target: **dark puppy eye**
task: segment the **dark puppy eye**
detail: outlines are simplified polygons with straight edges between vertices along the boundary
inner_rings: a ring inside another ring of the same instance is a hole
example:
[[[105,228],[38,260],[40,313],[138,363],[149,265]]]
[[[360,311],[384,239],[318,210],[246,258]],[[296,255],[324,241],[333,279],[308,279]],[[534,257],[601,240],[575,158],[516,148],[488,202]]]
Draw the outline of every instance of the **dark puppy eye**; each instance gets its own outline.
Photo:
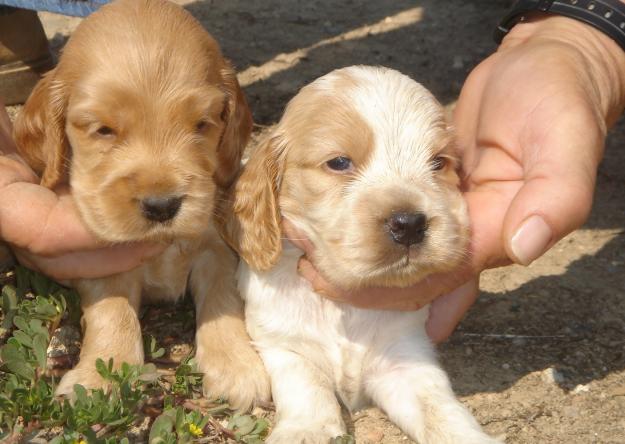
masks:
[[[442,156],[436,156],[431,162],[431,166],[434,171],[438,171],[443,169],[447,164],[447,158],[446,158]]]
[[[208,121],[204,120],[201,120],[197,122],[195,126],[195,130],[200,133],[206,131],[209,125]]]
[[[104,125],[99,127],[96,131],[97,135],[104,137],[113,136],[115,135],[115,131],[110,127]]]
[[[340,156],[330,160],[326,162],[327,167],[335,171],[344,171],[348,170],[352,168],[353,164],[351,159],[347,157]]]

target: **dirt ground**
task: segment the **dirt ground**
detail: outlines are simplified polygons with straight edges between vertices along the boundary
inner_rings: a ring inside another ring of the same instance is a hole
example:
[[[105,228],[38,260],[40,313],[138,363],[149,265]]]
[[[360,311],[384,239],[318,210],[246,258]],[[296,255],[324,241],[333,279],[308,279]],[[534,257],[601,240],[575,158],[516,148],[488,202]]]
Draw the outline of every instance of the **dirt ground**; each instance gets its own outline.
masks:
[[[600,169],[594,210],[588,224],[556,245],[548,254],[527,268],[512,266],[484,273],[481,298],[450,340],[440,348],[441,358],[451,377],[454,388],[489,433],[503,437],[509,443],[625,443],[625,192],[625,126],[622,122],[611,134],[605,159]],[[469,71],[495,48],[491,35],[494,26],[512,1],[501,0],[309,0],[229,0],[181,1],[218,40],[227,56],[235,63],[258,125],[270,125],[277,120],[287,100],[303,85],[334,68],[355,64],[379,64],[398,69],[428,86],[444,104],[452,106]],[[411,442],[375,409],[355,414],[350,421],[359,443],[401,444]],[[46,31],[57,51],[79,20],[42,13]],[[183,336],[191,341],[192,330]]]

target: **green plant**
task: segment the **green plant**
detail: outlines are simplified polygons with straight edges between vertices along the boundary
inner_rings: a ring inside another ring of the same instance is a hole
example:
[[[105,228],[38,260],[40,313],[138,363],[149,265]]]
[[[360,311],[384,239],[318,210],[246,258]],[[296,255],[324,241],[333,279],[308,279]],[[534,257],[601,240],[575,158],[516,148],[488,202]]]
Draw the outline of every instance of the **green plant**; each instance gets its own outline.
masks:
[[[197,371],[194,360],[189,356],[178,365],[170,382],[159,376],[153,363],[141,366],[124,363],[116,370],[112,361],[97,360],[96,369],[107,383],[106,389],[87,390],[79,385],[75,385],[72,400],[54,397],[55,379],[46,374],[47,350],[52,332],[63,322],[77,324],[80,314],[77,294],[28,269],[16,267],[14,284],[1,287],[0,338],[8,338],[0,348],[0,442],[19,442],[53,427],[63,428],[47,438],[51,444],[131,444],[128,435],[130,426],[137,424],[145,417],[143,411],[147,407],[155,418],[149,432],[149,443],[164,443],[211,442],[213,437],[224,436],[246,444],[262,443],[268,428],[267,420],[249,415],[233,415],[226,428],[213,417],[227,417],[232,414],[227,405],[221,401],[209,408],[200,409],[186,402],[201,396],[202,374]],[[150,359],[161,358],[165,352],[151,335],[144,338],[146,356]]]
[[[234,436],[237,441],[248,444],[260,444],[267,433],[269,424],[265,418],[257,418],[251,415],[244,415],[234,414],[228,424],[228,428],[234,432]]]
[[[189,355],[180,363],[175,372],[175,379],[171,389],[174,394],[180,396],[189,396],[195,393],[201,393],[202,373],[198,372],[196,368],[196,364],[193,358]]]

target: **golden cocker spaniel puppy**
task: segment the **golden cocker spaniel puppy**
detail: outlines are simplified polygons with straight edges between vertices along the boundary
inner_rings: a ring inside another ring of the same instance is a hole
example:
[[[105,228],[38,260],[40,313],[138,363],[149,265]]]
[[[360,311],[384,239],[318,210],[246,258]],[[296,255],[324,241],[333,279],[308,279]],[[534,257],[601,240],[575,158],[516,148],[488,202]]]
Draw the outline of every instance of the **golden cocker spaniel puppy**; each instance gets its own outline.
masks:
[[[392,69],[359,66],[336,70],[304,87],[288,105],[280,122],[246,164],[236,184],[225,235],[244,260],[239,266],[238,284],[246,303],[246,324],[270,374],[278,421],[266,443],[276,444],[324,444],[345,433],[340,404],[354,410],[372,403],[381,408],[408,436],[422,444],[493,443],[465,407],[455,397],[424,329],[429,309],[408,312],[361,309],[316,295],[310,284],[296,273],[301,251],[282,240],[280,218],[286,218],[315,245],[313,262],[333,283],[347,289],[365,286],[409,286],[435,272],[451,269],[463,259],[468,239],[468,220],[455,169],[453,139],[439,103],[423,86]]]
[[[196,360],[204,374],[204,388],[206,395],[227,397],[234,406],[244,408],[269,395],[269,385],[260,359],[249,343],[234,279],[237,259],[220,238],[212,222],[218,192],[229,185],[238,171],[242,152],[251,134],[252,118],[234,71],[222,55],[217,43],[188,12],[175,4],[160,0],[117,0],[85,19],[68,41],[57,67],[40,80],[15,124],[15,137],[21,154],[41,177],[41,185],[52,188],[68,182],[83,221],[96,236],[107,242],[160,241],[171,243],[163,253],[136,269],[103,279],[76,280],[71,283],[81,295],[84,335],[79,364],[62,378],[56,393],[70,393],[76,383],[95,388],[103,383],[94,366],[97,357],[136,364],[144,361],[141,332],[137,313],[142,299],[162,299],[173,302],[187,291],[192,293],[197,309]]]

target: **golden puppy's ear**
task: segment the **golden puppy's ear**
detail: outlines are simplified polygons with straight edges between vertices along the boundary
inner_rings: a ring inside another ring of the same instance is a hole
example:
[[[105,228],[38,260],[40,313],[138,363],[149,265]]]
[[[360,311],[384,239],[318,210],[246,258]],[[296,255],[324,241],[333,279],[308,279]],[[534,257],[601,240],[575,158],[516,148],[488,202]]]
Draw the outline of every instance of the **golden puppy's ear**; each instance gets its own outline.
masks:
[[[68,180],[69,145],[65,133],[65,98],[61,87],[54,79],[55,69],[38,82],[14,124],[14,137],[20,154],[41,178],[41,185],[50,188]]]
[[[217,184],[225,188],[231,184],[240,168],[240,161],[251,134],[253,123],[252,116],[241,88],[237,80],[234,70],[229,65],[222,70],[222,74],[226,96],[226,102],[223,114],[225,125],[217,152],[219,164],[215,173],[215,179]]]
[[[230,208],[224,210],[221,228],[222,234],[226,240],[252,268],[259,270],[267,270],[277,263],[282,250],[281,243],[281,217],[278,200],[279,182],[284,166],[284,161],[280,146],[277,138],[269,138],[255,150],[243,169],[241,175],[233,186],[231,195]]]

